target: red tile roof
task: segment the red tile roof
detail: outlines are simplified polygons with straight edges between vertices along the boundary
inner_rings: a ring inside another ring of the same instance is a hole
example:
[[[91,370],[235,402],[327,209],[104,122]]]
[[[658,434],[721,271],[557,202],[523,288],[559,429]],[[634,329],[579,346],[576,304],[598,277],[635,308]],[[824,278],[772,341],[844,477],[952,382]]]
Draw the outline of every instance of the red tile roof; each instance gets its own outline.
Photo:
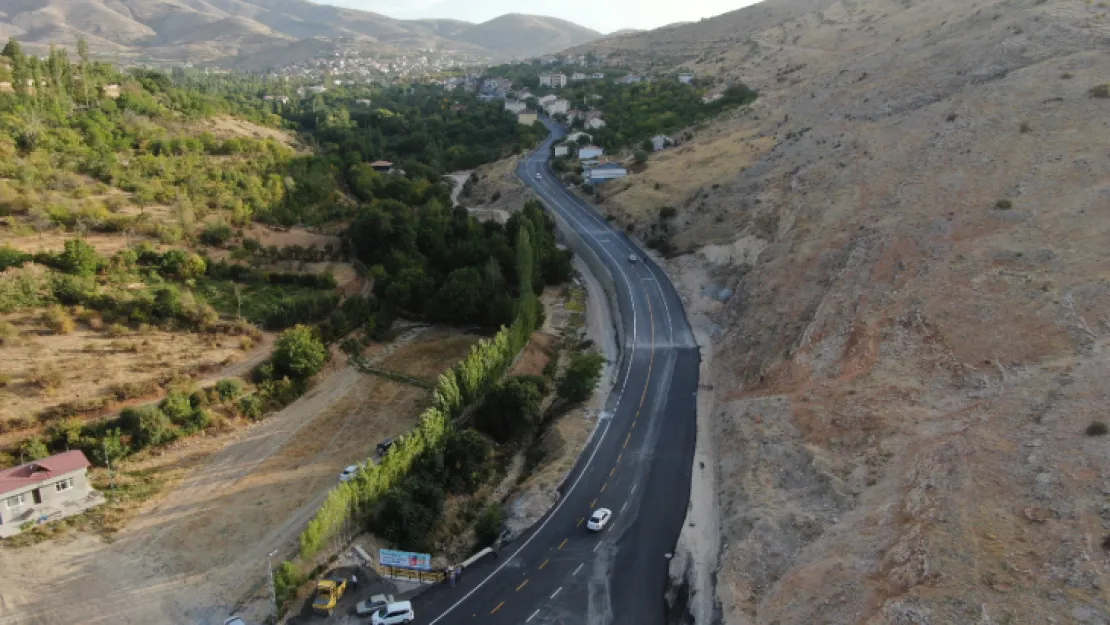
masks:
[[[49,480],[71,472],[92,466],[81,450],[74,450],[0,471],[0,495],[11,492]]]

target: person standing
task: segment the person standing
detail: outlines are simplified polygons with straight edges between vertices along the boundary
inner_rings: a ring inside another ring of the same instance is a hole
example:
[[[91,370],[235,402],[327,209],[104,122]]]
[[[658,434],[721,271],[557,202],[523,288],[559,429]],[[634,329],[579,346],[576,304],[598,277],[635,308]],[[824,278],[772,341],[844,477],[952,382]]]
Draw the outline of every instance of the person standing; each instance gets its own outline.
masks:
[[[449,568],[449,583],[451,587],[454,587],[456,581],[455,568]]]
[[[352,588],[352,591],[356,590],[357,588],[358,581],[357,574],[352,573],[350,580],[350,584]]]

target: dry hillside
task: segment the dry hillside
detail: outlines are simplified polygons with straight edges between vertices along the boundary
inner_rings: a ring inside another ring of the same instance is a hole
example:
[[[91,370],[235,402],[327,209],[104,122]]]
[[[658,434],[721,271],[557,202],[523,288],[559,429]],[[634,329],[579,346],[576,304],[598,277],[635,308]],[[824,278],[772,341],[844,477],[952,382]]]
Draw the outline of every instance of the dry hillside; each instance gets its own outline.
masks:
[[[78,38],[84,37],[95,54],[169,61],[210,61],[247,66],[294,62],[329,54],[336,41],[354,42],[380,53],[397,53],[431,49],[468,52],[480,56],[496,57],[528,56],[551,52],[598,38],[601,34],[565,21],[541,16],[509,14],[478,25],[456,20],[398,20],[376,13],[299,0],[13,0],[0,4],[0,38],[15,37],[37,51],[53,43],[75,49]]]
[[[737,624],[1109,623],[1110,445],[1106,430],[1110,367],[1110,152],[1110,100],[1103,85],[1110,81],[1110,11],[1105,3],[1076,0],[770,0],[711,21],[603,41],[600,52],[658,68],[693,67],[703,76],[741,80],[762,91],[754,106],[698,130],[694,141],[652,157],[647,171],[606,189],[605,208],[643,237],[669,231],[675,250],[668,265],[687,296],[691,319],[710,340],[714,359],[705,383],[713,393],[698,445],[715,447],[710,469],[718,511],[717,562],[700,562],[716,582],[714,593],[697,593],[691,606],[699,621]],[[678,212],[663,224],[658,217],[664,205]],[[710,578],[692,578],[695,591]]]

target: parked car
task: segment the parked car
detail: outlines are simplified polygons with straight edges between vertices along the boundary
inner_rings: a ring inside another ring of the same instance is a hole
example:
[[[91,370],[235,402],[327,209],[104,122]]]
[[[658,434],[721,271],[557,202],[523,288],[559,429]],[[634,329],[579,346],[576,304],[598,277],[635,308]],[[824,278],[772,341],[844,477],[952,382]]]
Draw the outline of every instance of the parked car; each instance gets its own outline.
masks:
[[[637,255],[635,254],[631,254],[627,257],[630,263],[635,263],[639,260]]]
[[[608,523],[612,515],[611,510],[604,508],[596,509],[587,523],[587,529],[593,531],[601,531]]]
[[[378,456],[383,456],[391,449],[394,444],[395,440],[391,437],[385,439],[379,443],[376,448]]]
[[[339,477],[340,482],[346,482],[354,478],[357,473],[361,468],[357,465],[350,465],[343,470]]]
[[[357,616],[363,617],[370,616],[392,603],[394,603],[394,599],[393,595],[378,594],[372,596],[368,599],[357,604],[356,609]]]
[[[415,618],[411,603],[406,601],[387,604],[372,616],[372,625],[397,625],[411,623]]]

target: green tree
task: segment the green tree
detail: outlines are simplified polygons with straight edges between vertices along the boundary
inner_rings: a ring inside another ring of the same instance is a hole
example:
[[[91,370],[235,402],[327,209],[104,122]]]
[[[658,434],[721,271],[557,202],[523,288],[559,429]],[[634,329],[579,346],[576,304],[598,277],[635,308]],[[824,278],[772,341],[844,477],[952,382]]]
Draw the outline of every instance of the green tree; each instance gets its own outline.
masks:
[[[510,378],[490,392],[481,406],[475,413],[475,426],[501,443],[512,441],[531,431],[540,422],[542,397],[535,385],[517,378]]]
[[[559,381],[557,387],[558,395],[569,404],[577,403],[588,399],[599,382],[605,360],[603,356],[596,352],[574,354],[563,377]]]
[[[63,251],[58,257],[59,268],[67,273],[86,276],[95,274],[104,260],[91,245],[80,239],[74,239],[65,241]]]
[[[275,371],[278,375],[286,375],[295,380],[305,380],[316,374],[323,366],[327,360],[328,354],[327,349],[317,336],[313,328],[303,325],[298,325],[283,332],[276,342],[272,358]]]
[[[52,454],[41,437],[35,436],[24,441],[20,447],[20,451],[24,462],[39,460],[47,457]]]
[[[101,466],[106,466],[110,463],[113,463],[122,458],[126,455],[127,450],[122,438],[122,431],[118,428],[112,428],[104,432],[96,442],[92,445],[91,452],[93,462]]]
[[[495,504],[484,508],[478,517],[475,523],[476,547],[483,548],[493,545],[500,536],[503,519],[503,511],[500,505]]]
[[[227,378],[219,380],[216,384],[215,388],[221,400],[226,401],[235,399],[242,394],[243,386],[239,380],[232,378]]]
[[[461,431],[454,431],[444,439],[443,462],[448,488],[453,493],[473,494],[488,479],[490,472],[489,462],[492,452],[492,447],[488,440],[477,431],[468,429]]]
[[[120,421],[123,428],[132,436],[132,447],[137,450],[159,445],[173,440],[176,436],[173,425],[164,413],[155,405],[147,405],[134,408],[125,408],[120,415]]]
[[[642,149],[634,151],[634,162],[637,164],[641,164],[645,163],[648,159],[648,152]]]

